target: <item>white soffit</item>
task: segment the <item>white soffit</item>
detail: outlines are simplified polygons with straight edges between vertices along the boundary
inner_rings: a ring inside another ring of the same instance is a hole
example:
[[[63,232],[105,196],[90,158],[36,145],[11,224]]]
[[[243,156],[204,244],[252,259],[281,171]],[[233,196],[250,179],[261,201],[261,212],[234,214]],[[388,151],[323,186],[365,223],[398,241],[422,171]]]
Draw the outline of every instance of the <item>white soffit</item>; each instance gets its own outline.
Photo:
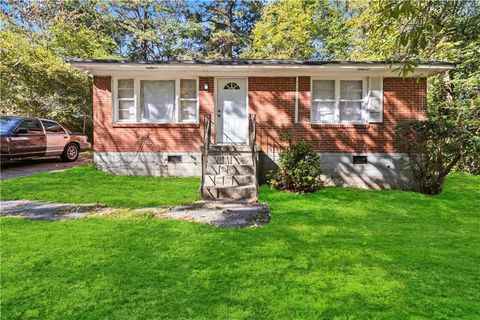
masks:
[[[194,74],[198,76],[219,76],[232,75],[232,71],[237,76],[309,76],[333,74],[341,73],[345,75],[354,74],[356,75],[399,76],[398,69],[401,64],[386,64],[354,63],[350,64],[346,63],[338,64],[337,63],[317,65],[285,64],[281,65],[277,64],[233,65],[217,65],[170,63],[166,64],[132,63],[84,62],[70,61],[69,63],[75,68],[82,72],[88,72],[94,75],[126,75],[134,73],[142,75],[169,74]],[[436,74],[452,69],[454,65],[448,64],[419,64],[415,72],[408,76],[428,76]]]

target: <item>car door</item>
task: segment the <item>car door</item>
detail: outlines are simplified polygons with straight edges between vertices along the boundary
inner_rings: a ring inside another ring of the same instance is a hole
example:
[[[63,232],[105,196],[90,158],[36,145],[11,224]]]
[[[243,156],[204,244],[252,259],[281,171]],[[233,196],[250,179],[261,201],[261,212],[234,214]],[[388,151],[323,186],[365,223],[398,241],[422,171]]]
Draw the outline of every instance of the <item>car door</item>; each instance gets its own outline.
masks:
[[[41,120],[45,130],[47,144],[46,151],[46,156],[56,156],[61,155],[63,151],[65,146],[69,139],[69,135],[65,131],[59,124],[53,121],[47,120]]]
[[[39,120],[34,118],[30,118],[22,120],[22,121],[12,133],[10,138],[11,144],[11,152],[12,156],[21,157],[44,156],[46,151],[46,137],[44,133],[43,128]]]

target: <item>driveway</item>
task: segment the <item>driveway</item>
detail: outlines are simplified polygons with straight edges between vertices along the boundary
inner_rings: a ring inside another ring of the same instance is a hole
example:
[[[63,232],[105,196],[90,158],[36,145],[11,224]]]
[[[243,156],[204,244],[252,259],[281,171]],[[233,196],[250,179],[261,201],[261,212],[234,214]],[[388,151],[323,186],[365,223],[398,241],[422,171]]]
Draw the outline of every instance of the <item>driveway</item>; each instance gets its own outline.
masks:
[[[40,172],[46,172],[62,170],[68,169],[73,167],[78,166],[84,165],[92,161],[91,156],[80,155],[76,162],[64,162],[57,157],[55,158],[50,158],[30,160],[21,160],[13,162],[3,163],[1,165],[1,172],[0,179],[2,180],[19,177],[28,176]]]

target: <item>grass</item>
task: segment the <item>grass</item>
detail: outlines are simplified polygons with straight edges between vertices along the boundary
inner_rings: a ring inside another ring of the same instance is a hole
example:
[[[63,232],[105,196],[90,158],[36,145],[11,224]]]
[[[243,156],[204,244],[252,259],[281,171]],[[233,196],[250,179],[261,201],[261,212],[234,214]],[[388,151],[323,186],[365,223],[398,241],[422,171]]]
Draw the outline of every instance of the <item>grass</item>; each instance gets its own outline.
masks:
[[[201,181],[197,178],[166,178],[119,176],[95,170],[91,164],[66,170],[50,173],[39,173],[31,176],[7,180],[0,182],[2,200],[15,200],[20,199],[69,203],[94,203],[117,207],[132,208],[168,205],[188,204],[199,199],[198,190]]]
[[[247,319],[425,319],[480,318],[480,188],[480,177],[456,174],[449,176],[443,193],[435,197],[409,192],[331,188],[307,195],[297,195],[261,188],[261,200],[268,202],[272,210],[272,222],[262,228],[222,229],[188,222],[142,218],[119,219],[109,218],[89,218],[69,221],[39,222],[10,218],[1,218],[2,262],[2,317],[10,319],[32,318],[51,319],[147,319],[158,318]],[[18,186],[12,183],[3,185],[2,190],[8,194],[10,186]],[[131,193],[129,203],[139,201]]]

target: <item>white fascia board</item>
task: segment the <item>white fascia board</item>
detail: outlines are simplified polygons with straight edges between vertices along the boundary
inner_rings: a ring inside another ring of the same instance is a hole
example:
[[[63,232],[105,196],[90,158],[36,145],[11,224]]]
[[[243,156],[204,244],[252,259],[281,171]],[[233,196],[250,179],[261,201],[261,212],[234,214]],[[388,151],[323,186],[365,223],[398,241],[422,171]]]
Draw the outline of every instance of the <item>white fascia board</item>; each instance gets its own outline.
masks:
[[[335,74],[341,73],[347,75],[352,74],[370,76],[369,75],[398,77],[398,64],[392,65],[351,64],[299,65],[207,65],[165,64],[149,64],[127,63],[123,64],[109,63],[88,63],[74,62],[70,64],[78,70],[82,72],[88,72],[94,75],[127,75],[133,73],[137,75],[174,74],[178,76],[182,74],[186,75],[209,76],[227,76],[234,72],[236,76],[309,76]],[[428,76],[436,74],[452,69],[451,65],[425,65],[420,64],[415,71],[409,76]]]

